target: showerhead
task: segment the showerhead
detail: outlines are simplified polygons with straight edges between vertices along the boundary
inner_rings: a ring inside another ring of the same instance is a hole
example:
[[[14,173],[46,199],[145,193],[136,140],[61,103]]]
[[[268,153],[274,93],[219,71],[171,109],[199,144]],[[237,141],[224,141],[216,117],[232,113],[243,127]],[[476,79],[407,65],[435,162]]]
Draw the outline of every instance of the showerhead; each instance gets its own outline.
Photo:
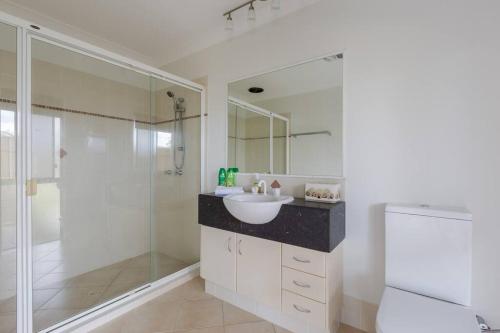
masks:
[[[175,94],[173,92],[169,91],[167,91],[167,93],[168,97],[173,98],[175,97]]]

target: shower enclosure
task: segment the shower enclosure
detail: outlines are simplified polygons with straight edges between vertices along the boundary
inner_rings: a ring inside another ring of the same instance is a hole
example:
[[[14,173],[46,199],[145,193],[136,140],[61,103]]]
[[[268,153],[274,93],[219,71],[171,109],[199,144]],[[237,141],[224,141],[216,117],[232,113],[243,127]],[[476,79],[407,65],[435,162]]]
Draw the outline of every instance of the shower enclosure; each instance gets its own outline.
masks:
[[[134,292],[167,283],[173,274],[193,270],[199,260],[199,229],[197,223],[197,195],[202,189],[203,161],[204,91],[201,86],[141,64],[132,65],[125,59],[54,33],[30,28],[29,24],[1,15],[0,22],[1,183],[0,266],[0,333],[42,331],[48,331],[92,313]]]

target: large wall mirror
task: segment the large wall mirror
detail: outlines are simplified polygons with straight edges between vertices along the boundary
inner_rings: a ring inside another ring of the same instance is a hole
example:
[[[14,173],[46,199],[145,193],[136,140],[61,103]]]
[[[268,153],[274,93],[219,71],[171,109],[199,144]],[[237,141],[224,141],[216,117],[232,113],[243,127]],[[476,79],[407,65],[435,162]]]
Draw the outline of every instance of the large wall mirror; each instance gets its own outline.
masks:
[[[343,60],[342,54],[338,54],[314,60],[230,83],[228,89],[228,132],[227,163],[228,167],[238,167],[242,173],[262,173],[316,176],[330,176],[339,177],[343,175],[343,103],[342,98],[343,82],[342,78]]]

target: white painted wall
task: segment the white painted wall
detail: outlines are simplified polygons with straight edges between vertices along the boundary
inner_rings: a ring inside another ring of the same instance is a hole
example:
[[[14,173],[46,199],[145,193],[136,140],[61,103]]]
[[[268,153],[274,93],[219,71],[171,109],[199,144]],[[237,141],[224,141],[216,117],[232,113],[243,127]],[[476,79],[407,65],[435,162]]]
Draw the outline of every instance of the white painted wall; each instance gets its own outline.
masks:
[[[345,295],[375,303],[379,302],[384,287],[384,202],[398,201],[464,206],[471,210],[474,216],[473,281],[473,309],[488,319],[493,326],[500,326],[500,265],[497,257],[500,252],[498,213],[498,189],[500,185],[499,122],[498,79],[500,72],[498,33],[500,29],[500,2],[494,0],[420,1],[382,0],[374,2],[358,0],[324,0],[319,3],[271,24],[166,66],[167,70],[191,78],[208,76],[208,168],[209,186],[214,187],[218,168],[224,165],[226,134],[222,128],[226,121],[227,82],[246,76],[331,52],[344,51],[345,172],[346,176],[347,234],[345,249]],[[362,325],[357,312],[346,315],[353,324]]]

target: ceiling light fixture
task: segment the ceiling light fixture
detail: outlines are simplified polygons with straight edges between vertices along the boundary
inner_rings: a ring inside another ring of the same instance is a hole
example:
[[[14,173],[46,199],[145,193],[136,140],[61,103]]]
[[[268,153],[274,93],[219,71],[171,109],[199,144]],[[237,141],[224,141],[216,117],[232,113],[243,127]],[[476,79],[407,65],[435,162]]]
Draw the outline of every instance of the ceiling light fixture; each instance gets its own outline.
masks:
[[[261,2],[265,2],[269,0],[250,0],[245,2],[240,5],[229,10],[224,13],[223,16],[226,17],[226,30],[233,30],[233,26],[234,27],[231,15],[234,12],[242,8],[244,8],[248,6],[248,15],[247,17],[249,21],[255,21],[256,19],[256,13],[254,5],[254,3],[259,1]],[[280,9],[280,0],[272,0],[271,3],[271,9],[276,10]]]
[[[251,2],[249,7],[248,14],[248,20],[253,21],[257,20],[256,19],[256,16],[255,9],[253,5],[253,2]]]
[[[227,16],[225,30],[230,31],[232,31],[234,27],[233,21],[231,15],[231,13],[230,12]]]

